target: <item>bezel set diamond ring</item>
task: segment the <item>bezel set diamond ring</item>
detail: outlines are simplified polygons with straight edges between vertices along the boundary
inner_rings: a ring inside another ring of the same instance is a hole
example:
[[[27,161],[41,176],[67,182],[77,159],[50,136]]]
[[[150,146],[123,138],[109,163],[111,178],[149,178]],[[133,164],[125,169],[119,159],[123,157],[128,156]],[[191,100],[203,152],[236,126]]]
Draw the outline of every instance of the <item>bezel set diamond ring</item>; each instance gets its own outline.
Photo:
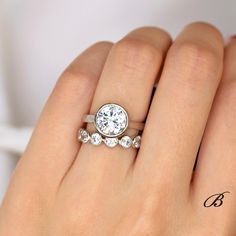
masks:
[[[144,123],[134,121],[130,121],[127,111],[121,106],[117,104],[113,103],[106,103],[100,107],[94,115],[88,114],[83,117],[83,122],[88,123],[92,123],[94,126],[97,132],[91,133],[91,134],[85,129],[80,128],[78,138],[80,142],[85,143],[89,142],[92,144],[97,146],[104,143],[109,147],[114,147],[118,145],[122,146],[123,148],[127,148],[131,147],[135,148],[139,148],[141,144],[141,137],[140,133],[144,130]],[[136,137],[131,137],[125,134],[126,129],[136,129],[139,133]]]

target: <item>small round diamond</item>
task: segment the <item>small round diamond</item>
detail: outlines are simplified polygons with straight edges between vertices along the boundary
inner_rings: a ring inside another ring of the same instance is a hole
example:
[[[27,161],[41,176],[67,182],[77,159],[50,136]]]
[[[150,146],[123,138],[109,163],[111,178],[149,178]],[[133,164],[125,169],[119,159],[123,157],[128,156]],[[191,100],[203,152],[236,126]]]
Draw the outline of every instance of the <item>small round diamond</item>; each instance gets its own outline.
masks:
[[[100,145],[102,141],[102,136],[101,135],[97,133],[93,133],[90,138],[90,142],[94,145]]]
[[[108,147],[115,147],[118,143],[119,142],[117,138],[106,138],[105,137],[104,142]]]
[[[89,133],[84,129],[81,129],[80,128],[78,137],[79,141],[80,141],[84,143],[87,143],[89,141],[90,137]]]
[[[141,143],[141,136],[136,136],[133,140],[133,144],[132,142],[133,147],[138,149],[139,147],[140,149]]]
[[[132,139],[128,136],[124,136],[119,140],[119,144],[124,148],[129,148],[132,144]]]
[[[95,125],[97,130],[103,135],[107,137],[117,137],[123,133],[124,133],[128,126],[128,115],[126,111],[120,106],[116,104],[105,104],[98,110],[95,116]]]

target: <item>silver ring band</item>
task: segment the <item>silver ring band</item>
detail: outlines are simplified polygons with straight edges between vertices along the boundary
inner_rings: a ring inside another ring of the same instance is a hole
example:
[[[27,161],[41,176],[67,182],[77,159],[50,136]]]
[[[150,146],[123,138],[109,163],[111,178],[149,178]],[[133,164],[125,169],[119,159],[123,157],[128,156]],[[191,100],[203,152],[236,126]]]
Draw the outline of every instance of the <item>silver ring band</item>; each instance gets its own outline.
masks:
[[[90,133],[85,129],[79,129],[78,140],[83,143],[87,143],[88,142],[96,146],[97,146],[103,143],[110,148],[114,147],[118,145],[124,147],[122,148],[127,148],[132,147],[138,149],[141,144],[141,138],[140,134],[144,127],[144,123],[141,122],[129,121],[129,116],[125,109],[121,106],[117,104],[111,103],[107,103],[100,107],[95,114],[88,114],[83,116],[83,122],[87,123],[91,123],[95,126],[96,132]],[[128,128],[133,129],[140,131],[138,135],[133,138],[129,136],[124,134]]]
[[[131,121],[129,121],[129,129],[134,129],[139,131],[143,131],[144,127],[145,124],[141,122]],[[84,115],[83,118],[83,122],[86,123],[94,123],[95,121],[95,115],[88,114],[90,115]]]

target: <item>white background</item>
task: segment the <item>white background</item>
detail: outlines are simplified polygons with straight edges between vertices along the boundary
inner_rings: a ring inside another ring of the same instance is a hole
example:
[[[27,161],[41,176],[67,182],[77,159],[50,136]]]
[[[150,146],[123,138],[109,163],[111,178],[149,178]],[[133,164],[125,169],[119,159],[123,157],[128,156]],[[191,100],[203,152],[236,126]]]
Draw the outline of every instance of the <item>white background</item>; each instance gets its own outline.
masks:
[[[183,26],[192,21],[201,20],[211,22],[221,29],[225,37],[236,33],[236,0],[134,0],[41,0],[0,0],[0,124],[8,124],[16,126],[33,126],[45,101],[49,94],[59,74],[72,59],[86,47],[95,41],[102,40],[109,40],[116,41],[131,29],[145,25],[153,25],[164,27],[174,36],[180,31]],[[11,173],[17,161],[17,156],[0,150],[0,202],[5,190]],[[0,142],[7,138],[2,134]]]

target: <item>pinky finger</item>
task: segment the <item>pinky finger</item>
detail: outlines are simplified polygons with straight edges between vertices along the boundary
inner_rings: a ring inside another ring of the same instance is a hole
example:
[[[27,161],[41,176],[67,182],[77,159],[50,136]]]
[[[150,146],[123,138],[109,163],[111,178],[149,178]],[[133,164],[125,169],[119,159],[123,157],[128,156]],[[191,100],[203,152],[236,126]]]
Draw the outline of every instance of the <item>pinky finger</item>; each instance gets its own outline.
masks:
[[[216,95],[208,123],[205,132],[199,154],[198,162],[196,168],[193,179],[193,185],[192,194],[195,210],[202,221],[200,224],[204,224],[205,222],[209,222],[213,225],[207,225],[216,231],[211,231],[211,235],[236,235],[236,227],[235,223],[236,215],[236,171],[236,126],[235,122],[236,114],[236,57],[236,40],[232,40],[226,47],[225,54],[224,71],[222,80]],[[216,222],[221,222],[217,226]]]

